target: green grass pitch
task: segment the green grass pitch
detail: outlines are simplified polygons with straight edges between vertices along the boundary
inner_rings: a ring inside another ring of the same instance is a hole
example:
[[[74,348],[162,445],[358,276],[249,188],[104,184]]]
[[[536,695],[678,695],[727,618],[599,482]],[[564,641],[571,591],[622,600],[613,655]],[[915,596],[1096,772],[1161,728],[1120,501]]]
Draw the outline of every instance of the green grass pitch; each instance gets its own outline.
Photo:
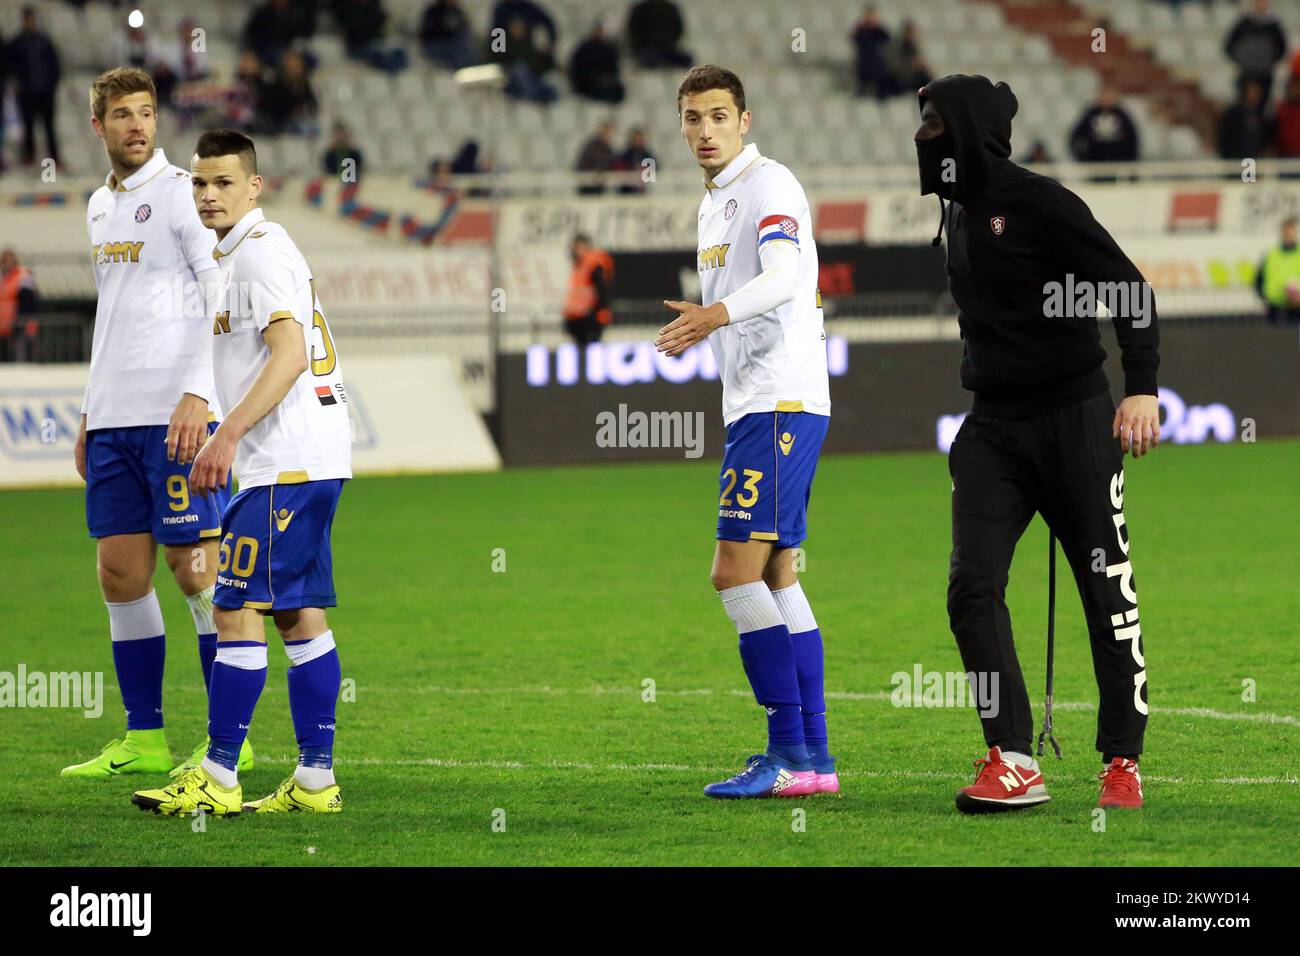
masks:
[[[953,792],[970,780],[983,743],[972,709],[894,708],[888,698],[895,671],[961,669],[945,618],[949,480],[940,454],[827,457],[815,481],[804,583],[826,638],[831,737],[845,787],[842,796],[716,804],[701,795],[702,785],[735,771],[764,741],[764,720],[748,693],[731,628],[709,586],[717,463],[522,470],[483,475],[358,479],[345,488],[333,538],[340,607],[329,614],[356,700],[338,705],[337,769],[346,805],[342,815],[209,820],[205,829],[139,812],[127,798],[156,777],[66,782],[57,773],[119,733],[120,705],[78,490],[0,492],[5,582],[0,594],[0,671],[105,671],[105,716],[93,721],[70,709],[0,709],[0,865],[1060,864],[1296,865],[1300,811],[1300,630],[1300,442],[1162,448],[1127,468],[1126,495],[1153,707],[1143,765],[1148,807],[1096,821],[1095,689],[1079,600],[1067,573],[1058,586],[1057,731],[1066,757],[1042,759],[1053,801],[1023,814],[963,819],[953,808]],[[170,745],[179,757],[203,734],[206,709],[189,613],[164,568],[156,580],[170,635],[165,699]],[[1041,720],[1046,590],[1045,527],[1035,520],[1017,551],[1009,597],[1037,721]],[[290,771],[295,751],[278,638],[271,638],[271,672],[251,730],[260,763],[243,778],[246,795],[264,796]],[[494,571],[494,549],[504,549],[505,572]],[[655,700],[643,700],[644,681],[654,680]]]

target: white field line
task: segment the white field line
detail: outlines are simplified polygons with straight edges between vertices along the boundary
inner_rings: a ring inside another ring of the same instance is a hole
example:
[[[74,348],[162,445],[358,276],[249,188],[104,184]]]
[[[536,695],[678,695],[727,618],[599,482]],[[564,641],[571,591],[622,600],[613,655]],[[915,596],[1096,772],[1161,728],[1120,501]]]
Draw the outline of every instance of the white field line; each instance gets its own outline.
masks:
[[[574,696],[641,695],[641,688],[623,687],[560,688],[543,685],[530,687],[462,688],[433,685],[409,688],[391,687],[357,687],[358,693],[431,694],[475,696],[507,695]],[[1267,712],[1231,712],[1202,707],[1170,707],[1155,705],[1150,708],[1152,713],[1227,721],[1240,721],[1293,726],[1300,726],[1300,718],[1290,715]],[[750,696],[750,691],[736,688],[721,690],[710,688],[690,689],[655,689],[656,696],[690,697],[695,696]],[[885,691],[865,693],[828,691],[825,695],[828,700],[853,701],[892,701],[893,693]],[[1055,709],[1070,711],[1093,711],[1097,709],[1094,703],[1056,700],[1053,705]]]
[[[446,758],[394,759],[366,758],[336,758],[335,764],[344,768],[354,766],[400,767],[428,767],[439,768],[538,771],[559,770],[647,772],[662,771],[687,772],[705,775],[721,775],[735,769],[730,767],[658,763],[614,763],[598,764],[589,762],[555,761],[533,763],[499,760],[462,760]],[[1228,777],[1204,779],[1143,774],[1146,782],[1198,785],[1300,785],[1300,778],[1292,776],[1246,777]],[[875,771],[846,768],[839,771],[839,776],[852,779],[911,779],[969,781],[973,776],[968,773],[904,770]],[[296,765],[298,756],[282,755],[273,758],[257,755],[257,762],[281,765]]]

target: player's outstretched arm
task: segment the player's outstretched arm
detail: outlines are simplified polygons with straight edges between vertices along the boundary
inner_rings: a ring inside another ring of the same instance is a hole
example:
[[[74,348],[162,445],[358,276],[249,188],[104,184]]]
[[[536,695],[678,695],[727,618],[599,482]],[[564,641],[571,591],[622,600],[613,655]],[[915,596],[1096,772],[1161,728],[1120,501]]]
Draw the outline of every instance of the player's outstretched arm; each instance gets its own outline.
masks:
[[[220,486],[225,486],[238,443],[253,427],[282,401],[299,376],[308,368],[308,362],[303,327],[293,318],[271,322],[262,332],[271,355],[248,390],[198,453],[191,471],[190,488],[201,496]]]
[[[658,351],[677,356],[696,343],[705,339],[718,327],[752,319],[770,312],[792,299],[796,293],[798,277],[799,249],[792,243],[784,241],[766,242],[759,252],[763,271],[739,289],[713,305],[702,306],[687,302],[665,300],[665,305],[682,314],[660,330],[655,344]]]

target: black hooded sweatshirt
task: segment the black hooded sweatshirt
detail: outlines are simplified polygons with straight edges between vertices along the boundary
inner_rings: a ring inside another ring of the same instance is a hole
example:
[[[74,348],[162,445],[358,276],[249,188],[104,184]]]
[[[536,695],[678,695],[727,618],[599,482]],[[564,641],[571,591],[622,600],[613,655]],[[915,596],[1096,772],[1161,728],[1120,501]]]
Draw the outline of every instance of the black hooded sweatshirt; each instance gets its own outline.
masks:
[[[1079,315],[1079,283],[1088,282],[1104,294],[1102,283],[1135,283],[1129,290],[1142,290],[1143,276],[1077,195],[1059,183],[1009,161],[1011,125],[1018,103],[1007,83],[994,84],[983,76],[951,75],[933,81],[919,91],[920,106],[932,101],[945,124],[945,133],[930,145],[917,141],[923,194],[937,192],[951,199],[939,226],[948,236],[947,271],[950,291],[957,305],[964,350],[960,374],[963,387],[975,393],[974,410],[1016,418],[1082,401],[1109,390],[1102,364],[1106,356],[1095,315]],[[1103,295],[1111,312],[1122,354],[1126,395],[1157,394],[1158,338],[1154,304],[1148,289],[1144,317]],[[1048,283],[1060,283],[1060,300],[1074,317],[1048,317]],[[937,185],[936,154],[955,157],[955,182]]]

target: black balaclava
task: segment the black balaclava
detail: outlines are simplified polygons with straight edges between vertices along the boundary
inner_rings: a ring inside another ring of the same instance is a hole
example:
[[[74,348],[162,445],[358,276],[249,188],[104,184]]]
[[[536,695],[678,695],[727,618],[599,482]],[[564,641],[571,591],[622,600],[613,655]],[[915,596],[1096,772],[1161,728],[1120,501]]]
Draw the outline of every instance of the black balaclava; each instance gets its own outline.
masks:
[[[947,200],[952,200],[955,181],[948,181],[944,179],[945,160],[953,160],[947,167],[953,171],[949,176],[950,180],[955,174],[955,144],[950,130],[946,129],[941,135],[928,139],[915,140],[920,178],[921,195],[935,194]]]

